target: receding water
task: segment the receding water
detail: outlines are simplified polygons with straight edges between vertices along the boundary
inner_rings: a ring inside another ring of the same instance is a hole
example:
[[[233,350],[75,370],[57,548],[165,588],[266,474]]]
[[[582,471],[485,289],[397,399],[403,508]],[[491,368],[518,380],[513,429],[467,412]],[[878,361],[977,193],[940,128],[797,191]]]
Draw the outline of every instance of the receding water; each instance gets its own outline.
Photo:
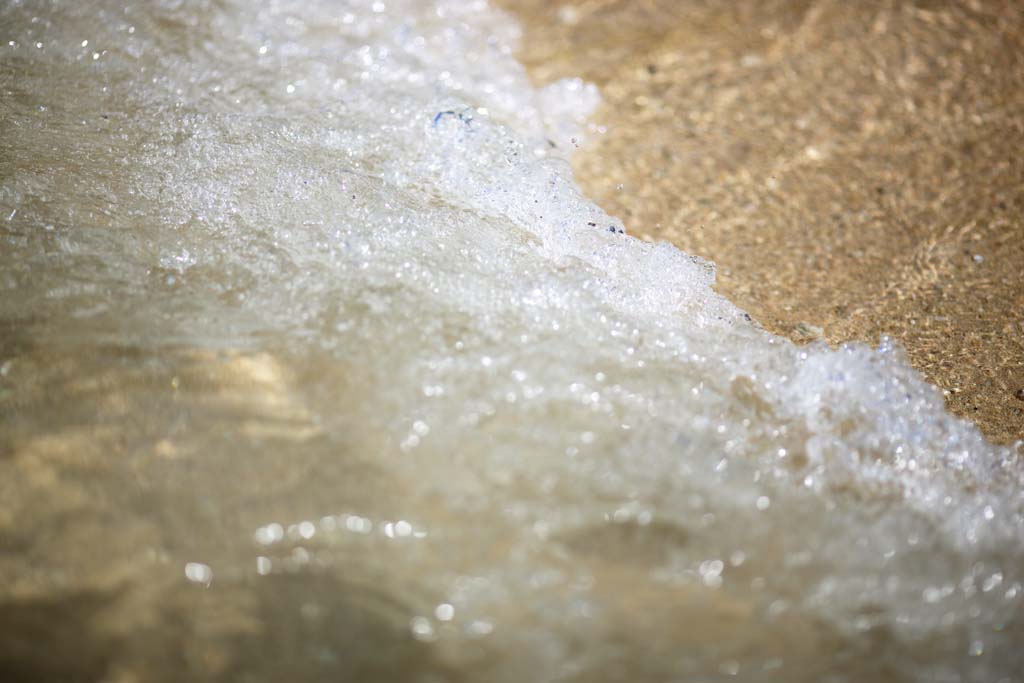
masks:
[[[600,101],[595,88],[573,80],[534,90],[512,54],[518,30],[510,18],[480,2],[238,0],[95,2],[6,0],[0,11],[0,678],[6,681],[1018,681],[1024,668],[1024,468],[1019,449],[990,446],[971,425],[953,418],[895,348],[799,346],[768,334],[713,290],[714,267],[665,245],[643,243],[579,194],[565,158],[589,134],[584,118]]]

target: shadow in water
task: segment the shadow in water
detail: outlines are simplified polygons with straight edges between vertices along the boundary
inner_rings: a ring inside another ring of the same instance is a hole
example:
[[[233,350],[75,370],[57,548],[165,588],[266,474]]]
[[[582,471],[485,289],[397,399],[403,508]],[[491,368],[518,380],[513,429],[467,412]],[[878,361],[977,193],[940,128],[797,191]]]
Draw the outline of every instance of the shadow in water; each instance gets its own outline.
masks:
[[[148,626],[115,636],[118,613],[130,619],[127,597],[93,593],[0,604],[0,679],[6,683],[86,683],[108,680],[243,682],[284,681],[373,681],[438,683],[459,680],[436,656],[431,644],[414,640],[408,627],[409,608],[363,586],[353,587],[331,575],[306,573],[275,575],[203,589],[185,585],[165,591]]]
[[[89,623],[110,601],[110,597],[97,593],[86,593],[76,596],[53,596],[42,599],[0,604],[0,679],[9,683],[72,682],[88,682],[100,680],[109,668],[116,644],[93,634]]]

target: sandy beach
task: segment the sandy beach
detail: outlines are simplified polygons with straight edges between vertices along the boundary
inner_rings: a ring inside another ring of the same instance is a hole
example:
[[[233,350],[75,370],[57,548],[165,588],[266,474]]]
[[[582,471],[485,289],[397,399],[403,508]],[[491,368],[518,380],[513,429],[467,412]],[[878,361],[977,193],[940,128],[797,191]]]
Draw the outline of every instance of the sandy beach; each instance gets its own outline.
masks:
[[[661,683],[668,681],[895,683],[1022,680],[1024,650],[1024,450],[1003,444],[1024,436],[1024,221],[1024,33],[1022,5],[766,0],[548,3],[447,0],[281,0],[26,2],[0,3],[0,546],[0,681],[154,682]]]
[[[642,238],[668,241],[718,264],[718,289],[770,330],[799,341],[862,341],[876,345],[883,334],[896,338],[925,377],[944,391],[950,410],[977,423],[992,441],[1008,443],[1024,437],[1024,163],[1019,152],[1024,138],[1024,8],[1015,2],[703,2],[687,0],[545,2],[520,0],[503,3],[525,26],[520,56],[538,82],[578,75],[600,86],[604,101],[595,123],[605,128],[577,151],[573,165],[585,192]]]

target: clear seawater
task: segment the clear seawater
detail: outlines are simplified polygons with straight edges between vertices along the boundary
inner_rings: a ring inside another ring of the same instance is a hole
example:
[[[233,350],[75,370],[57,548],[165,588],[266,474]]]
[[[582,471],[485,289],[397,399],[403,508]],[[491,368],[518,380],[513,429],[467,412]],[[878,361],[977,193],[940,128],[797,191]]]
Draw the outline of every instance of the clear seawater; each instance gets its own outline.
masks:
[[[593,134],[585,119],[601,101],[597,88],[573,79],[536,89],[513,56],[519,30],[511,18],[481,1],[4,0],[0,16],[0,679],[19,681],[1020,681],[1024,670],[1024,474],[1019,447],[990,446],[972,425],[953,417],[894,345],[800,346],[770,334],[713,290],[714,266],[665,244],[645,243],[579,193],[567,158]]]

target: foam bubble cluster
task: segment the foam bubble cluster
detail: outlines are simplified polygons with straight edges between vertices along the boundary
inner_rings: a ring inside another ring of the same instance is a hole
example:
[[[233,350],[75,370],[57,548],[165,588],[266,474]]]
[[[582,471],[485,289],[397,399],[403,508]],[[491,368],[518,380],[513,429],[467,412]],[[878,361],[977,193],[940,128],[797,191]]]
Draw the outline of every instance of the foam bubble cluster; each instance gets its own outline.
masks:
[[[93,460],[51,462],[58,481],[85,467],[94,483],[80,492],[83,507],[102,505],[112,525],[149,524],[162,557],[180,558],[187,584],[273,630],[328,619],[380,619],[400,625],[360,644],[401,669],[386,680],[700,680],[1016,680],[1023,668],[1024,466],[1017,450],[988,445],[973,426],[954,417],[893,345],[799,346],[767,333],[713,290],[714,267],[667,244],[644,243],[579,193],[566,158],[588,132],[584,119],[599,103],[595,87],[572,79],[536,89],[513,57],[517,26],[483,1],[163,1],[155,2],[7,2],[0,10],[2,79],[0,317],[30,332],[37,346],[84,359],[49,385],[58,412],[25,393],[33,345],[5,349],[13,460],[1,463],[14,523],[49,562],[33,578],[69,569],[45,531],[58,524],[18,463],[48,456],[40,436],[102,423],[123,435]],[[320,628],[313,649],[290,651],[290,672],[377,671]],[[155,572],[133,563],[130,545],[101,536],[96,552],[122,564],[128,587],[160,615],[182,587],[143,591]],[[221,670],[200,657],[184,663],[193,679],[242,671],[261,651],[231,648],[254,632],[221,624],[212,639],[240,661]],[[403,664],[390,642],[407,636],[428,649],[430,663]],[[87,562],[71,571],[83,592],[107,574]],[[145,647],[127,648],[120,668],[148,670]],[[113,343],[133,350],[115,361],[93,359]],[[141,481],[158,493],[142,502],[126,493]],[[89,417],[65,418],[61,391]],[[173,364],[173,397],[161,376]]]

